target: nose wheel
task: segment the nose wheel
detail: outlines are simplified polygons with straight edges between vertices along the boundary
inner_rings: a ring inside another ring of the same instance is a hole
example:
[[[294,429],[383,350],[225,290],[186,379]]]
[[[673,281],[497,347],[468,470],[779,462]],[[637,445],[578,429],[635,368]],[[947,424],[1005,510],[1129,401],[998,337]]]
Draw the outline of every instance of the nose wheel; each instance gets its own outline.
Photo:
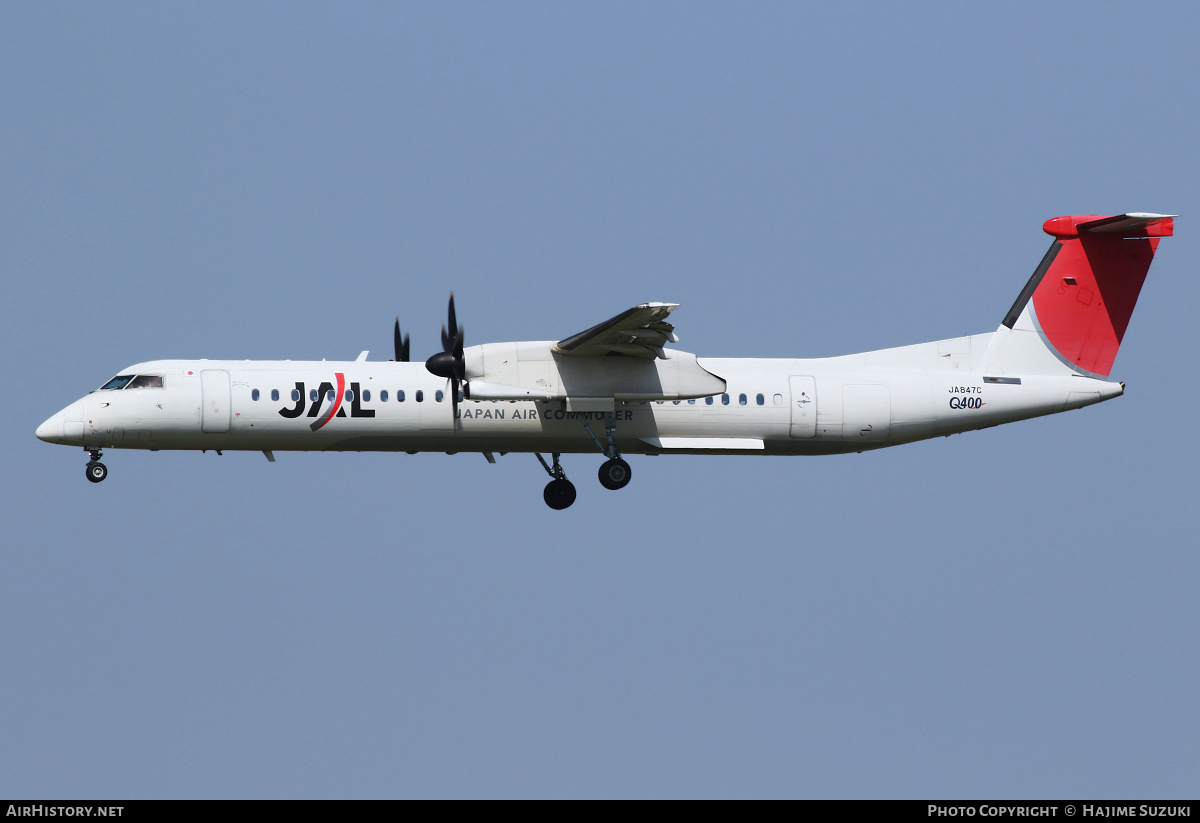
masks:
[[[88,450],[90,460],[85,469],[86,476],[89,481],[94,483],[98,483],[102,481],[107,477],[108,471],[106,466],[98,460],[103,454],[98,450]]]

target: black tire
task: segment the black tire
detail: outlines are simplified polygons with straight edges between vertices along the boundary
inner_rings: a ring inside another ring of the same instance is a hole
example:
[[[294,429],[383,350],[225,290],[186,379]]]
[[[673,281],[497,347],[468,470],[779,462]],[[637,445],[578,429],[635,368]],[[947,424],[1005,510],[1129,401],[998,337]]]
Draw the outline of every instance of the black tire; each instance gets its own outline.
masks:
[[[108,471],[105,465],[97,461],[92,461],[87,464],[85,471],[88,480],[94,483],[98,483],[104,480],[107,476]]]
[[[565,479],[554,479],[547,484],[544,491],[544,500],[549,507],[556,510],[562,510],[567,508],[575,502],[577,493],[574,484]]]
[[[631,478],[631,469],[628,463],[622,459],[618,458],[606,461],[601,466],[598,473],[600,483],[607,489],[616,490],[623,488],[628,484]]]

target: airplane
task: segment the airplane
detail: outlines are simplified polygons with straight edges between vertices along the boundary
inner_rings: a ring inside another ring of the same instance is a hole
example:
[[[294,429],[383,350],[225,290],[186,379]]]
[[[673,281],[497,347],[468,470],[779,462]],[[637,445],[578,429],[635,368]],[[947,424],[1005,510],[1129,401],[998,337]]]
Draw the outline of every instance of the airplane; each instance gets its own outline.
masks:
[[[395,360],[309,361],[158,360],[133,365],[40,424],[35,435],[43,441],[82,447],[89,457],[85,476],[96,484],[108,477],[101,449],[260,451],[273,463],[276,451],[331,451],[478,452],[493,464],[497,453],[533,453],[551,478],[542,495],[551,509],[567,509],[577,495],[559,460],[564,453],[603,455],[598,478],[606,489],[623,489],[631,480],[628,454],[805,455],[861,452],[1080,408],[1122,395],[1125,383],[1108,382],[1111,368],[1159,241],[1173,233],[1175,215],[1129,214],[1056,216],[1043,224],[1053,243],[994,332],[861,353],[816,359],[708,359],[666,346],[679,340],[668,318],[678,304],[647,302],[561,341],[491,343],[466,347],[451,293],[441,350],[422,364],[409,361],[409,338],[394,325]]]

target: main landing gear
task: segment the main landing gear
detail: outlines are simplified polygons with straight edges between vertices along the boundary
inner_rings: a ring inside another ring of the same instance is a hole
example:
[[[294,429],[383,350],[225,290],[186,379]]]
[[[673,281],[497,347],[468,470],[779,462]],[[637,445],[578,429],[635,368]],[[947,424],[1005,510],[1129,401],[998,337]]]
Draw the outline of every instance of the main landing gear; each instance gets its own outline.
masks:
[[[600,483],[607,489],[614,490],[620,489],[627,485],[631,478],[631,470],[629,464],[619,457],[608,460],[600,466],[598,474]]]
[[[602,443],[584,418],[583,424],[604,455],[608,458],[601,466],[598,473],[600,483],[607,489],[616,490],[623,488],[631,481],[631,469],[628,463],[622,459],[615,445],[615,415],[609,413],[605,418],[606,443]],[[540,453],[535,455],[552,479],[544,489],[544,498],[547,505],[556,510],[566,509],[574,503],[577,495],[575,486],[567,479],[560,463],[560,453],[553,453],[552,458],[552,465],[548,464]]]
[[[599,481],[607,490],[618,490],[625,487],[631,479],[631,469],[628,463],[622,459],[616,447],[614,437],[616,429],[614,414],[605,414],[605,428],[606,442],[602,444],[584,418],[583,424],[601,451],[608,459],[601,466],[598,473]]]
[[[106,466],[99,461],[102,454],[101,450],[97,449],[87,449],[90,459],[85,469],[86,476],[88,480],[94,483],[98,483],[102,481],[107,477],[108,471]]]
[[[544,499],[547,505],[553,509],[558,510],[566,509],[575,502],[577,494],[575,486],[566,477],[560,463],[560,453],[552,453],[553,466],[548,465],[540,453],[536,457],[552,478],[544,490]]]

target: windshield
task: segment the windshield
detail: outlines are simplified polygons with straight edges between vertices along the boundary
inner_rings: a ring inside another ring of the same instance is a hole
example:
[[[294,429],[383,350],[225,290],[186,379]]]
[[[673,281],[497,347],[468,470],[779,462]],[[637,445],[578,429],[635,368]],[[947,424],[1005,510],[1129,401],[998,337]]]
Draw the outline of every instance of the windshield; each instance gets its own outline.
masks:
[[[133,381],[128,384],[127,389],[150,388],[163,388],[163,377],[160,375],[138,375]]]
[[[115,390],[124,388],[134,377],[134,375],[118,375],[109,381],[101,387],[101,390]]]

